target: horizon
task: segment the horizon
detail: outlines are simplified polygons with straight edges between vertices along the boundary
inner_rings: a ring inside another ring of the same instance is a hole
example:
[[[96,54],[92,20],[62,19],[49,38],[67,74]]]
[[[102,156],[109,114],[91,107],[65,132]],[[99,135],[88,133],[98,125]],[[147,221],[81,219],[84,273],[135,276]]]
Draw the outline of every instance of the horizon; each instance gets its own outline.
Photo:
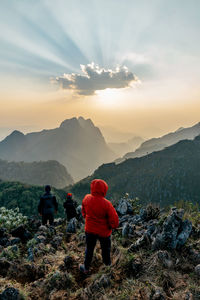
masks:
[[[24,1],[11,2],[2,0],[0,14],[0,81],[0,140],[10,132],[16,129],[25,133],[58,127],[63,120],[73,117],[91,118],[95,125],[101,128],[110,128],[125,135],[141,136],[147,139],[160,136],[176,130],[181,127],[190,127],[199,122],[200,100],[199,80],[200,76],[200,43],[199,39],[200,17],[200,2],[196,0],[189,1],[181,0],[173,1],[153,0],[150,5],[145,0],[137,1],[92,1],[68,1],[58,0],[55,4],[54,0]]]
[[[180,129],[184,129],[192,127],[198,124],[200,124],[200,122],[198,122],[187,127],[182,126],[178,128],[176,128],[171,131],[167,131],[160,135],[156,136],[147,137],[141,136],[137,134],[134,134],[131,132],[120,131],[120,128],[119,130],[110,126],[102,126],[94,123],[92,119],[90,118],[84,118],[85,120],[89,119],[93,122],[94,126],[99,128],[104,138],[107,143],[119,143],[128,142],[129,139],[136,137],[140,137],[144,139],[145,140],[147,140],[155,138],[159,138],[166,135],[170,133],[174,133]],[[40,132],[44,130],[52,130],[56,128],[59,128],[62,122],[68,119],[78,118],[83,116],[79,116],[77,117],[73,117],[62,120],[56,127],[43,128],[39,128],[34,130],[28,130],[28,129],[24,127],[18,128],[4,128],[5,132],[3,135],[0,129],[0,142],[4,140],[4,139],[15,131],[18,131],[26,135],[30,133],[36,132]]]

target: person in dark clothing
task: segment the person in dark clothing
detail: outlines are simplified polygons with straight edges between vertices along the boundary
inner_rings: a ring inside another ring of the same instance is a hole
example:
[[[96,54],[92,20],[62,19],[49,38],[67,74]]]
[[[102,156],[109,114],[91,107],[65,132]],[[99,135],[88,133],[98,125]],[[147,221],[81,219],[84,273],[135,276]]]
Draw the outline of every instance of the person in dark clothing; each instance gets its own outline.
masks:
[[[54,213],[57,213],[58,209],[58,203],[55,196],[51,193],[51,187],[48,185],[46,185],[45,188],[45,193],[40,199],[38,207],[38,211],[39,213],[42,217],[42,224],[45,225],[46,225],[49,220],[49,225],[53,225],[54,221]]]
[[[72,199],[72,195],[71,193],[67,193],[67,198],[63,205],[64,206],[67,217],[67,221],[69,221],[73,218],[77,216],[76,209],[76,202]]]

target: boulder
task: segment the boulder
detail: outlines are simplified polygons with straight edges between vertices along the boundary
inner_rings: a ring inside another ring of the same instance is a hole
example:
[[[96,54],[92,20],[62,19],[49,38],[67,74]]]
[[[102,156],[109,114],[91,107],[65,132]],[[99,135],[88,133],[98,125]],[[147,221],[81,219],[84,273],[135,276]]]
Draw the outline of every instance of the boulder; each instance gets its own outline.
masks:
[[[195,268],[195,272],[198,277],[200,278],[200,264],[198,264]]]
[[[5,289],[0,295],[0,300],[22,300],[23,298],[20,294],[18,289],[16,289],[12,287],[9,287]]]
[[[192,231],[192,225],[190,221],[188,220],[183,221],[182,219],[184,214],[184,210],[180,209],[172,208],[170,215],[167,218],[163,224],[162,232],[158,234],[155,238],[155,239],[152,244],[152,248],[155,249],[167,249],[171,250],[182,247],[185,243],[190,235]]]
[[[4,277],[7,275],[8,270],[11,265],[11,263],[5,259],[4,258],[0,258],[0,274],[3,278]]]
[[[21,225],[11,231],[11,235],[14,237],[20,238],[22,241],[26,241],[32,237],[30,232],[26,230],[26,229],[24,225]]]
[[[122,215],[133,214],[133,209],[131,204],[128,199],[123,199],[125,198],[119,200],[119,202],[118,207],[117,205],[116,211],[117,211],[119,215],[124,216]]]
[[[1,227],[0,230],[0,238],[7,236],[6,235],[6,228]]]
[[[167,268],[171,268],[173,265],[173,263],[168,252],[165,250],[166,251],[161,251],[161,250],[157,252],[157,256],[158,260],[162,265],[163,266]]]
[[[67,226],[66,231],[68,233],[76,233],[77,229],[78,222],[76,218],[72,218],[69,222]]]
[[[51,242],[50,243],[52,246],[53,247],[56,249],[60,248],[59,247],[62,243],[62,237],[60,236],[55,236]]]

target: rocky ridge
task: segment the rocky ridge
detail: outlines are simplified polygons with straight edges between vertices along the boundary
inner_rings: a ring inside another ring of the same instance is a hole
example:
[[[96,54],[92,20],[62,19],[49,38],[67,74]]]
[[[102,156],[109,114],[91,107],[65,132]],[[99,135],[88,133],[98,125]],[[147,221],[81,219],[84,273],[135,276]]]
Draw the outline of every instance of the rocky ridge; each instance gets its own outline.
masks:
[[[184,209],[173,208],[167,213],[152,205],[139,209],[134,206],[134,201],[127,197],[119,200],[116,206],[120,221],[120,227],[112,233],[112,267],[107,267],[102,264],[100,249],[98,245],[95,251],[91,270],[88,277],[79,273],[78,264],[83,262],[85,246],[84,224],[80,213],[81,207],[77,207],[78,217],[67,223],[63,218],[56,219],[55,226],[42,226],[39,219],[31,218],[23,219],[24,223],[10,229],[6,228],[6,221],[0,225],[0,299],[44,299],[48,300],[59,299],[142,299],[154,300],[159,299],[200,299],[200,228],[197,223],[185,218]]]

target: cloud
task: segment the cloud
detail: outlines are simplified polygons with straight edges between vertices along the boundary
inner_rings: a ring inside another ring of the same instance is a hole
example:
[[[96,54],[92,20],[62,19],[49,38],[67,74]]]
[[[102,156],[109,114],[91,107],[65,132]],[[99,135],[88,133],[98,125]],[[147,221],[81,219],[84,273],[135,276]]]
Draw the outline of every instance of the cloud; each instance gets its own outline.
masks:
[[[71,90],[77,94],[82,95],[94,95],[96,90],[103,90],[108,88],[112,89],[113,88],[118,89],[123,88],[130,87],[132,83],[139,81],[137,77],[124,66],[122,67],[118,67],[114,70],[101,68],[96,64],[93,63],[85,65],[81,65],[81,69],[84,74],[74,74],[76,73],[68,74],[64,74],[61,76],[57,77],[52,81],[57,83],[62,89]]]

